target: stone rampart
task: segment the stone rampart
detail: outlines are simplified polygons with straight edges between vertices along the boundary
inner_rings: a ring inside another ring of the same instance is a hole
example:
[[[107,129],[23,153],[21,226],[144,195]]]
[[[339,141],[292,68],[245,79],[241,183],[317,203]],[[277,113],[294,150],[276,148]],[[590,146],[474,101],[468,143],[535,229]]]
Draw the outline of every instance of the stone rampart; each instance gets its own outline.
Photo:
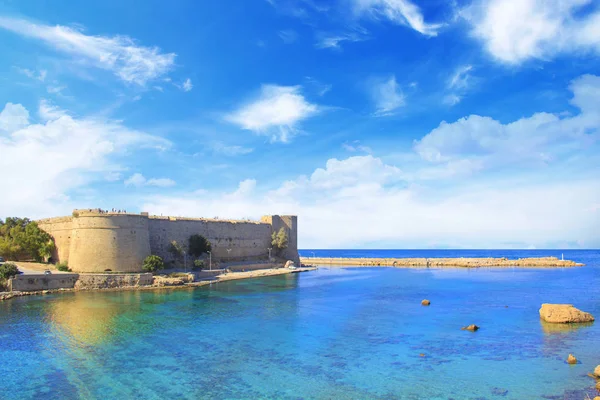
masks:
[[[199,234],[205,237],[210,241],[213,248],[212,253],[212,259],[216,262],[220,260],[246,260],[256,258],[267,258],[271,240],[271,225],[257,222],[178,218],[159,218],[151,217],[149,221],[150,243],[151,252],[170,262],[174,257],[168,252],[169,244],[173,240],[183,244],[187,244],[189,237],[194,234]]]
[[[148,286],[153,284],[153,275],[150,273],[143,273],[139,274],[80,274],[78,279],[74,287],[79,290],[85,290],[115,288],[129,287]]]
[[[161,256],[167,263],[174,258],[168,251],[169,245],[173,240],[186,246],[190,235],[199,234],[207,238],[212,244],[212,259],[215,263],[239,261],[262,261],[268,259],[272,233],[284,228],[289,235],[288,248],[278,256],[287,259],[291,259],[298,263],[297,238],[297,216],[263,216],[260,221],[251,221],[151,216],[146,213],[137,214],[102,211],[98,209],[73,210],[72,217],[51,218],[38,221],[39,227],[54,236],[56,249],[53,255],[53,261],[66,262],[74,272],[140,272],[145,257],[151,254]]]
[[[12,291],[20,291],[24,292],[48,290],[67,289],[75,288],[74,287],[78,279],[78,274],[72,274],[63,273],[59,274],[52,274],[48,275],[42,274],[34,274],[18,275],[9,280],[9,289]]]

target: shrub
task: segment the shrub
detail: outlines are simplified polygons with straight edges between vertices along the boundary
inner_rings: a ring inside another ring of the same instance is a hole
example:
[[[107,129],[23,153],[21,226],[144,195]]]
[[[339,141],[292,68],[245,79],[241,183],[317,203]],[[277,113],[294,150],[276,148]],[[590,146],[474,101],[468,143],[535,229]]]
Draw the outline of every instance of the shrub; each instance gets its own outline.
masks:
[[[71,270],[65,262],[61,262],[56,264],[56,269],[59,271],[68,272],[72,271]]]
[[[13,263],[5,263],[1,265],[0,266],[0,279],[5,280],[19,274],[18,266]]]
[[[172,255],[175,260],[179,260],[183,259],[185,252],[185,250],[181,244],[174,240],[172,241],[171,241],[167,250]]]
[[[200,257],[204,254],[212,250],[211,243],[204,236],[197,234],[193,234],[195,235],[190,236],[188,244],[188,253],[192,256],[196,258]]]
[[[154,255],[150,255],[144,260],[142,268],[144,271],[153,273],[161,270],[165,267],[163,259],[161,257]]]
[[[287,233],[283,227],[277,232],[273,232],[272,235],[272,241],[271,243],[276,252],[279,252],[284,249],[287,248],[288,244],[288,237]]]
[[[202,260],[194,260],[193,267],[192,269],[196,271],[202,271],[204,268],[204,261]]]

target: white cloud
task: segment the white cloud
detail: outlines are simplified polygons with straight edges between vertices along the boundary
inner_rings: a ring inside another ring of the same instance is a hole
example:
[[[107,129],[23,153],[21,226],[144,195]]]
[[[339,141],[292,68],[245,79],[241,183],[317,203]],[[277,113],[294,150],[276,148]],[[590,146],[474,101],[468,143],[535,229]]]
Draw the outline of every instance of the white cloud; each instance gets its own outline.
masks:
[[[570,87],[573,93],[572,104],[582,111],[576,116],[566,117],[542,112],[505,124],[488,117],[473,115],[460,119],[453,123],[442,122],[439,126],[420,140],[415,142],[415,149],[425,161],[437,163],[444,163],[467,159],[477,163],[473,165],[488,167],[502,165],[514,166],[515,162],[545,165],[568,154],[580,152],[590,148],[592,144],[600,140],[600,112],[597,107],[600,102],[600,76],[585,75],[573,81]]]
[[[238,125],[243,129],[250,130],[258,134],[270,136],[273,141],[289,142],[292,137],[297,133],[297,125],[302,121],[318,113],[320,108],[315,104],[309,103],[300,92],[300,86],[262,85],[260,96],[226,116],[227,120]]]
[[[369,154],[372,153],[372,149],[370,147],[366,146],[360,144],[360,141],[356,140],[355,140],[350,143],[346,142],[342,144],[342,148],[350,152],[364,152]]]
[[[451,106],[453,106],[459,103],[462,99],[461,97],[455,94],[451,94],[444,96],[443,101],[444,104]]]
[[[459,103],[470,88],[471,88],[473,80],[470,73],[473,69],[473,66],[469,65],[463,65],[458,67],[448,80],[447,84],[447,88],[451,93],[444,96],[442,102],[447,105],[453,106]]]
[[[469,87],[470,83],[470,72],[474,68],[470,65],[465,65],[459,67],[451,77],[448,83],[448,88],[453,89],[465,89]]]
[[[317,48],[322,49],[330,49],[341,50],[341,43],[346,42],[351,42],[349,43],[364,41],[368,39],[365,31],[357,31],[348,33],[336,34],[322,33],[318,35],[318,39],[316,45]]]
[[[42,99],[39,106],[38,113],[41,120],[45,122],[58,119],[63,116],[67,116],[67,113],[65,111],[54,105],[46,99]]]
[[[42,101],[39,112],[45,121],[37,124],[29,123],[26,117],[28,113],[22,105],[7,105],[4,109],[18,110],[20,118],[17,123],[5,124],[0,132],[0,170],[10,172],[0,174],[0,187],[7,188],[0,197],[0,211],[4,216],[17,215],[25,215],[33,218],[68,214],[72,209],[82,205],[71,202],[70,197],[73,191],[83,188],[97,180],[103,180],[107,173],[119,168],[119,160],[126,156],[132,157],[136,149],[170,145],[167,141],[141,132],[129,129],[118,122],[92,117],[76,118]]]
[[[7,103],[4,108],[0,114],[0,133],[3,131],[12,132],[17,130],[28,125],[29,123],[29,112],[20,104]]]
[[[514,247],[515,242],[523,242],[545,248],[551,243],[562,241],[584,241],[592,245],[599,245],[596,231],[600,216],[589,211],[589,204],[600,195],[599,181],[577,181],[545,184],[534,182],[518,185],[513,182],[494,182],[496,187],[469,185],[447,192],[403,184],[400,171],[397,167],[383,163],[381,159],[368,156],[349,158],[345,160],[329,160],[325,168],[318,168],[312,175],[285,182],[277,189],[266,193],[256,191],[256,182],[244,183],[233,193],[207,193],[203,195],[151,196],[142,207],[155,213],[186,215],[225,215],[232,218],[257,217],[266,214],[297,214],[301,225],[299,241],[300,247],[335,248],[363,247],[421,248],[433,244],[467,248],[497,248]]]
[[[320,96],[323,96],[327,93],[332,89],[332,85],[323,83],[314,78],[307,76],[305,79],[307,86],[310,88]]]
[[[183,91],[188,92],[192,90],[193,86],[193,85],[190,78],[187,78],[185,82],[183,83],[182,88]]]
[[[227,145],[221,142],[216,142],[212,144],[212,150],[217,153],[229,156],[234,156],[248,154],[254,151],[254,149],[238,145]]]
[[[558,1],[536,0],[478,0],[460,14],[472,24],[474,36],[483,42],[487,51],[500,62],[510,64],[518,64],[530,59],[549,59],[561,53],[594,52],[600,53],[600,11],[596,10],[591,13],[578,15],[582,7],[591,4],[593,0],[564,0]]]
[[[113,182],[120,181],[122,178],[122,174],[119,172],[111,171],[106,174],[104,178],[105,178],[105,180],[109,182]]]
[[[209,192],[200,197],[193,193],[147,197],[143,208],[156,213],[194,215],[226,215],[230,217],[258,217],[264,214],[298,214],[300,223],[300,247],[337,248],[362,247],[420,248],[432,245],[469,248],[498,248],[534,246],[538,248],[563,247],[569,245],[593,248],[600,246],[597,230],[600,225],[600,214],[597,207],[600,196],[600,178],[598,145],[600,141],[600,77],[585,75],[573,81],[570,87],[573,93],[572,104],[581,110],[579,114],[565,117],[542,112],[505,124],[488,117],[470,116],[451,123],[444,123],[415,143],[415,158],[405,158],[402,164],[397,165],[373,155],[355,156],[340,160],[331,159],[307,176],[299,176],[263,190],[256,181],[246,182],[231,193]],[[504,168],[519,169],[519,174],[501,173]]]
[[[170,179],[166,178],[156,178],[146,179],[143,175],[139,173],[135,173],[124,181],[125,186],[131,186],[140,187],[145,186],[168,187],[176,186],[176,182]]]
[[[39,80],[37,81],[43,82],[45,81],[47,74],[47,70],[42,69],[37,72],[29,69],[23,68],[17,68],[18,71],[23,74],[32,79]]]
[[[123,81],[144,86],[149,81],[159,78],[171,70],[174,65],[175,53],[164,53],[156,47],[146,47],[138,45],[134,40],[126,36],[98,36],[86,35],[82,31],[72,28],[58,25],[54,26],[38,24],[21,19],[5,17],[0,17],[0,27],[26,37],[40,40],[56,50],[72,56],[78,62],[84,64],[111,71]]]
[[[376,111],[375,115],[380,116],[387,116],[392,115],[401,107],[405,105],[405,97],[396,80],[395,76],[392,76],[385,80],[373,80],[370,84],[370,90],[372,98],[376,106]]]
[[[424,35],[432,37],[437,36],[438,32],[443,26],[443,24],[434,24],[426,23],[420,8],[408,0],[352,0],[355,12],[360,15],[366,14],[370,14],[376,17],[384,17],[395,23],[407,26]]]
[[[285,44],[291,44],[297,41],[298,37],[298,35],[296,31],[292,30],[282,30],[278,32],[278,35],[282,40]]]

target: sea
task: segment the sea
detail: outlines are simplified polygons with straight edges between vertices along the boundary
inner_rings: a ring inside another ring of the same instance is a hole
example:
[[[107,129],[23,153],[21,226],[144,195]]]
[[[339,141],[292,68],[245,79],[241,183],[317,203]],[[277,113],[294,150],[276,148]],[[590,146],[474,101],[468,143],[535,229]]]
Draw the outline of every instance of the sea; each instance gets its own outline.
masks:
[[[542,303],[569,303],[600,318],[600,250],[333,250],[301,249],[301,256],[334,257],[522,257],[557,256],[587,264],[579,268],[479,268],[419,269],[366,267],[322,268],[309,272],[218,283],[195,289],[104,292],[79,292],[22,297],[0,302],[0,399],[416,399],[583,399],[595,397],[595,380],[587,375],[600,363],[600,321],[583,325],[552,325],[541,322],[538,311]],[[460,329],[471,323],[481,327],[476,333]],[[574,366],[565,363],[570,352],[579,360]],[[423,298],[432,301],[429,307],[420,306]]]

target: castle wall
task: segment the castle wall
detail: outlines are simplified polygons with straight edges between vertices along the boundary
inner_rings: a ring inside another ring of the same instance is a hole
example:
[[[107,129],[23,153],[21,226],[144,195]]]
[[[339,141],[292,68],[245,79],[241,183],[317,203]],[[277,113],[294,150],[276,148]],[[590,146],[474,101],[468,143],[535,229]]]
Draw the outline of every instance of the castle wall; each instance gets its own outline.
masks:
[[[271,245],[271,235],[282,227],[286,229],[289,239],[288,248],[278,256],[299,262],[297,247],[297,216],[264,216],[260,222],[151,216],[146,213],[136,214],[108,213],[93,209],[74,210],[73,216],[47,219],[38,221],[39,226],[54,237],[56,248],[53,258],[55,261],[66,262],[74,272],[103,272],[108,269],[114,272],[139,272],[146,257],[151,254],[157,255],[170,262],[174,257],[168,251],[171,240],[187,246],[190,235],[199,234],[207,238],[212,244],[212,261],[254,261],[267,259]]]
[[[57,262],[65,262],[69,259],[69,254],[72,231],[72,217],[59,217],[57,218],[53,218],[38,220],[37,223],[40,228],[50,234],[54,238],[55,246],[56,247],[52,255],[52,259]]]
[[[108,269],[121,272],[139,272],[144,260],[150,253],[148,222],[147,216],[128,214],[103,214],[95,212],[76,211],[77,216],[73,218],[71,239],[68,262],[70,268],[78,272],[102,272]]]
[[[199,234],[207,238],[212,243],[212,260],[239,260],[268,257],[268,250],[271,240],[271,226],[265,223],[241,221],[226,221],[202,219],[184,219],[169,217],[153,217],[149,219],[150,241],[151,252],[169,262],[174,257],[167,251],[172,240],[187,246],[190,235]],[[231,249],[230,253],[226,249]]]
[[[281,252],[280,257],[294,261],[298,267],[300,266],[300,262],[297,245],[297,231],[298,225],[296,216],[285,215],[285,216],[274,215],[263,216],[260,221],[267,224],[271,227],[271,233],[278,232],[282,227],[287,232],[288,238],[288,247]]]

